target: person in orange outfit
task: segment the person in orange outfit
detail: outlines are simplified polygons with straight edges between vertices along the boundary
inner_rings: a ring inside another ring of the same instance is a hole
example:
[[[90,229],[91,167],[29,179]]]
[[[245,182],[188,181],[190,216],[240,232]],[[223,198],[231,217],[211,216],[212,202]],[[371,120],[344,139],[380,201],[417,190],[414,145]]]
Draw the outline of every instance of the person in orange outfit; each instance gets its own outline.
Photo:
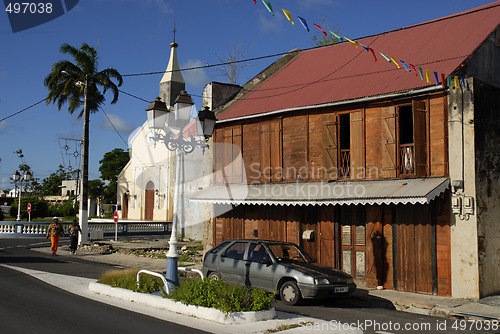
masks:
[[[52,222],[49,226],[49,227],[47,231],[47,237],[48,239],[50,235],[51,241],[51,251],[53,256],[55,256],[57,252],[58,246],[59,241],[60,237],[64,235],[64,231],[63,227],[59,222],[58,218],[54,217]]]

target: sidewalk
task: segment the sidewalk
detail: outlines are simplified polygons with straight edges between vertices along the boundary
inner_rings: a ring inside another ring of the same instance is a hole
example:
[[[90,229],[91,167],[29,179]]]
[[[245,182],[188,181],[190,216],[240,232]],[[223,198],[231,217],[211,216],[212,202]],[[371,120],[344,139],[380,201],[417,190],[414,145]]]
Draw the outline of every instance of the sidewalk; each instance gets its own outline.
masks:
[[[391,309],[418,314],[452,318],[482,320],[500,320],[500,295],[483,298],[478,301],[448,297],[435,296],[390,290],[378,290],[371,288],[358,287],[350,300],[353,306],[362,307],[368,306]],[[146,269],[159,272],[166,272],[166,259],[155,259],[133,255],[115,253],[102,255],[79,251],[77,256],[86,260],[106,263],[129,268]],[[139,249],[168,248],[166,241],[129,242],[121,242],[107,241],[98,243],[110,244],[115,249]],[[73,256],[67,250],[61,249],[57,252],[61,255]],[[40,248],[34,250],[50,253],[50,248]],[[191,267],[201,267],[200,263]]]

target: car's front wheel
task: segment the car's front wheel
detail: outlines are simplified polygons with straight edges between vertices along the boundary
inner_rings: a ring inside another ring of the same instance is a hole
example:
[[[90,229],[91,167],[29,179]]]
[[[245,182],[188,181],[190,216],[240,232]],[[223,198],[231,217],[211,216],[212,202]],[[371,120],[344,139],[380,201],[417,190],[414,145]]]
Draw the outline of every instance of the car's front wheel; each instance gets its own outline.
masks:
[[[221,280],[221,274],[217,272],[211,272],[208,274],[208,278],[212,280]]]
[[[284,303],[288,305],[295,305],[301,300],[301,296],[300,291],[295,281],[287,281],[281,286],[280,291],[280,297],[283,302]]]

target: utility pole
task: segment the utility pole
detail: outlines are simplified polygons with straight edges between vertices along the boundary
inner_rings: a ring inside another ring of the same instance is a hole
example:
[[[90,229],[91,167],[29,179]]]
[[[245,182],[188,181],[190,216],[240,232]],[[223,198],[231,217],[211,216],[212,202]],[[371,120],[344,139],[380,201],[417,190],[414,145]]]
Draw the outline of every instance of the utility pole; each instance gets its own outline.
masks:
[[[84,91],[84,111],[83,128],[82,155],[81,168],[82,176],[81,180],[80,197],[79,223],[82,230],[81,237],[81,243],[84,243],[88,241],[88,175],[89,161],[88,163],[89,155],[89,121],[88,98],[88,87],[91,79],[89,74],[85,76]]]

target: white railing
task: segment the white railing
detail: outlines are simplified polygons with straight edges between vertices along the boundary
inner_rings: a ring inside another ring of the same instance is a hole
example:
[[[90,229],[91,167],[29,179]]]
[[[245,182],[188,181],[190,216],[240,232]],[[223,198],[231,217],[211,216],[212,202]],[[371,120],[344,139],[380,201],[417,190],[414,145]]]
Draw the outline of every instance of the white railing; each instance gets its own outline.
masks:
[[[164,284],[165,293],[170,294],[169,288],[166,279],[162,274],[155,272],[143,269],[138,271],[136,279],[137,281],[137,286],[139,289],[140,285],[140,275],[144,273],[145,274],[147,274],[160,278]]]
[[[182,267],[178,267],[178,271],[189,272],[195,272],[199,274],[202,280],[203,278],[204,280],[204,275],[202,271],[200,269],[192,268]]]
[[[115,235],[115,228],[120,235],[149,234],[169,234],[171,230],[171,222],[155,222],[157,223],[146,222],[142,223],[138,222],[125,223],[125,222],[114,223],[104,222],[89,222],[88,226],[89,232],[97,230],[108,236]],[[48,227],[50,223],[22,222],[0,222],[0,236],[19,237],[43,237],[46,235]],[[70,223],[62,223],[66,234]]]

